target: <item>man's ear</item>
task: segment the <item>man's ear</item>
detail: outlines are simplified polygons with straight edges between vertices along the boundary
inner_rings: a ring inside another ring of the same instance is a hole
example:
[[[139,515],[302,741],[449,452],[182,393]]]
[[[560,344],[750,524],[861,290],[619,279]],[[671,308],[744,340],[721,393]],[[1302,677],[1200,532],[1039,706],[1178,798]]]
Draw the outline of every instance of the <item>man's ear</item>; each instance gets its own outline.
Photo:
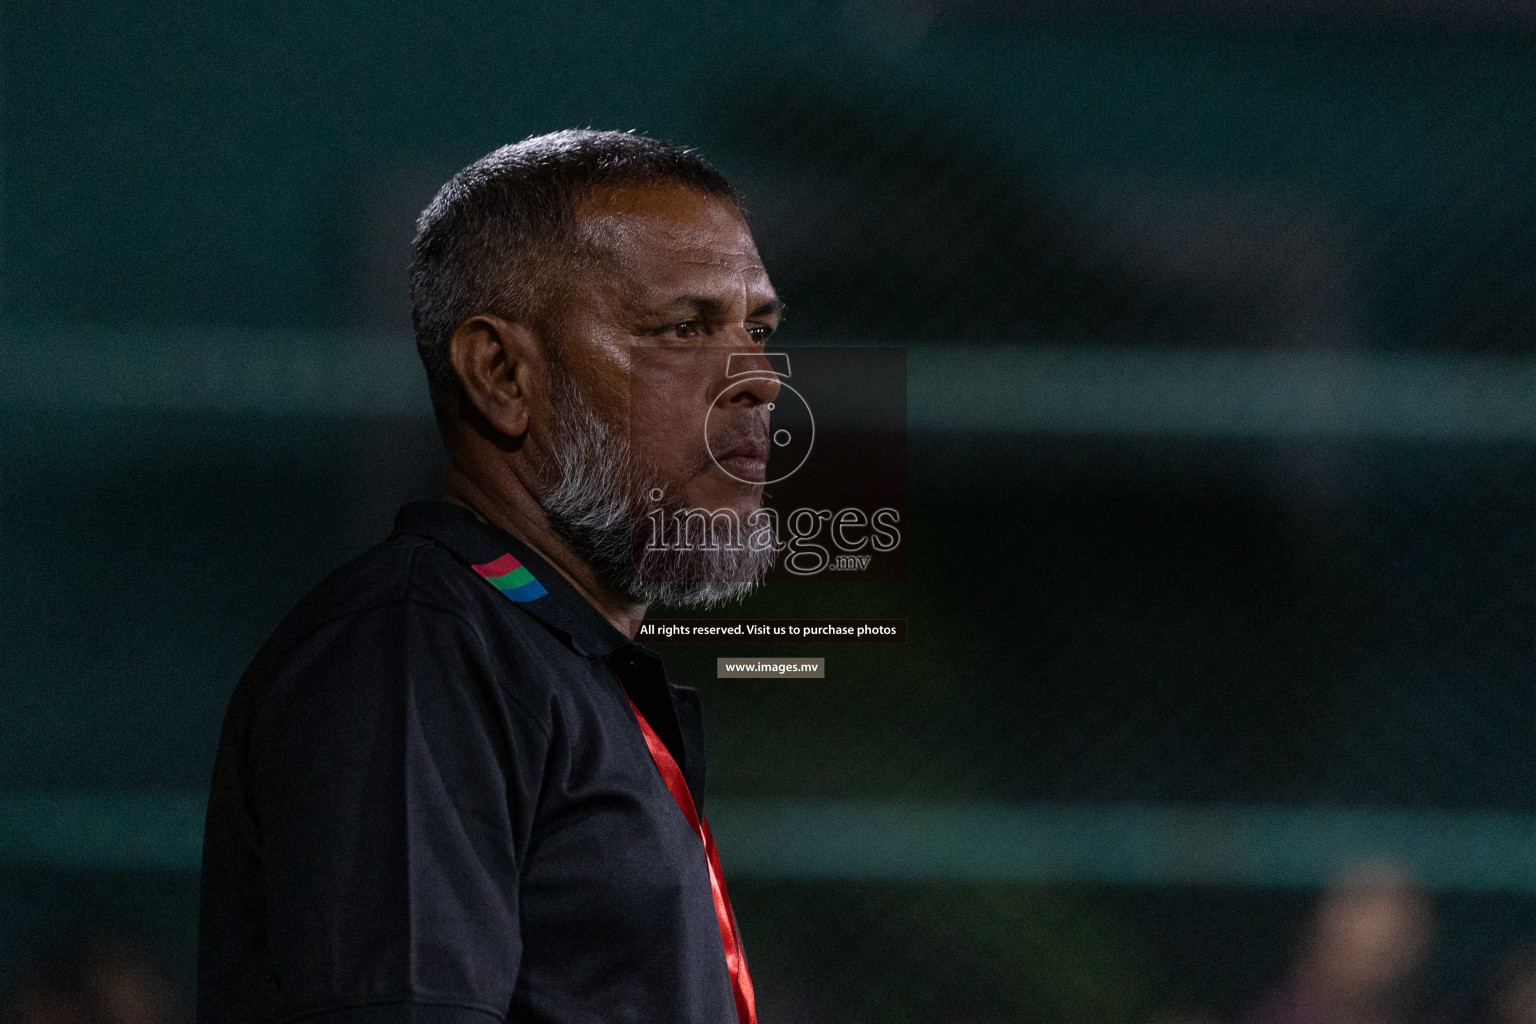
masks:
[[[520,438],[526,433],[532,411],[530,407],[530,388],[537,379],[534,368],[540,356],[536,336],[526,327],[489,314],[472,316],[460,324],[449,340],[448,356],[468,400],[489,424],[509,438]]]

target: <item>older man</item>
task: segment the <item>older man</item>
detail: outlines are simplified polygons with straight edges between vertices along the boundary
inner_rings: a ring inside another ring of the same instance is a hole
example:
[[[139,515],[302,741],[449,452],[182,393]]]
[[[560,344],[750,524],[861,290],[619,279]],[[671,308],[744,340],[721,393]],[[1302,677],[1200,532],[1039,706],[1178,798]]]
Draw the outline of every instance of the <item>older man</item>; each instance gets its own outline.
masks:
[[[762,349],[782,309],[728,183],[697,155],[633,134],[573,130],[534,138],[495,151],[453,177],[420,218],[410,281],[416,336],[449,461],[442,500],[404,507],[389,539],[330,576],[291,613],[256,657],[230,701],[214,775],[204,845],[198,1017],[204,1023],[305,1020],[323,1024],[627,1021],[651,1023],[755,1021],[751,982],[703,808],[704,750],[697,694],[671,680],[658,656],[633,640],[650,601],[708,605],[746,593],[774,558],[761,530],[689,544],[654,544],[646,517],[703,511],[745,523],[759,507],[768,454],[768,413],[779,386]]]

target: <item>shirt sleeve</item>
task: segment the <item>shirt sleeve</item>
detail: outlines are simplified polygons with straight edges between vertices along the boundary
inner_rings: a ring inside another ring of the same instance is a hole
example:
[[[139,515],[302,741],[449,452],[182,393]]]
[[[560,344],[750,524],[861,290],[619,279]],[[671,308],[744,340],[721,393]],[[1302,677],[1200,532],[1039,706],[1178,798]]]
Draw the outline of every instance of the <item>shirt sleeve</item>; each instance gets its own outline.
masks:
[[[261,863],[266,936],[276,989],[275,1020],[301,1017],[348,1024],[456,1024],[504,1018],[522,959],[517,881],[528,842],[547,750],[547,735],[531,716],[505,698],[507,680],[496,679],[474,627],[452,612],[410,601],[400,601],[326,625],[297,645],[276,668],[252,727],[248,755],[250,799]]]

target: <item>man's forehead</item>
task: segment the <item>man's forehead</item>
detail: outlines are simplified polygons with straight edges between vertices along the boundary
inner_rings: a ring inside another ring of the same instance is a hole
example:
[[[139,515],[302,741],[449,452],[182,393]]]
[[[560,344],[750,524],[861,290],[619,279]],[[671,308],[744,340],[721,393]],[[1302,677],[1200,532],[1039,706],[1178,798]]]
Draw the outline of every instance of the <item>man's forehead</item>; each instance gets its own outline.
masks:
[[[749,281],[767,288],[767,276],[751,235],[737,208],[727,200],[676,185],[602,189],[583,199],[577,209],[579,229],[585,243],[621,266],[633,287],[664,289],[674,283],[708,277]]]

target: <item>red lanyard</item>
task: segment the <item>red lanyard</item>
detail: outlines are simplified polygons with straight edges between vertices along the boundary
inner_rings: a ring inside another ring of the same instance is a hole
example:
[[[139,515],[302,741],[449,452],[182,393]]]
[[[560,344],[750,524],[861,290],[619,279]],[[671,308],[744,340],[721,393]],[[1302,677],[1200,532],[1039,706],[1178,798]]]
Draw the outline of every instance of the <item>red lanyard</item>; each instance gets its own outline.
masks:
[[[707,821],[698,815],[682,774],[668,749],[631,700],[629,704],[640,727],[652,758],[674,800],[692,828],[701,837],[706,857],[714,905],[740,1024],[757,1024],[752,985],[744,959],[715,845]]]

